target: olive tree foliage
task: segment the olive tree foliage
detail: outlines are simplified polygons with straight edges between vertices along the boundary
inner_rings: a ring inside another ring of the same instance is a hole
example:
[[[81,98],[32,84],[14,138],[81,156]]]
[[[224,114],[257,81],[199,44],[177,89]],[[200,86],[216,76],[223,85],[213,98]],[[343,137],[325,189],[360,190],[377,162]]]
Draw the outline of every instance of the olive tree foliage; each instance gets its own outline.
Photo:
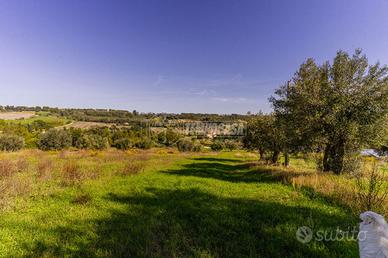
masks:
[[[70,134],[67,130],[57,129],[51,129],[46,132],[41,134],[38,141],[38,147],[42,150],[60,150],[71,146],[72,144],[72,138]]]
[[[387,135],[386,128],[384,129],[387,119],[388,95],[388,67],[379,64],[369,65],[366,55],[362,55],[361,50],[356,50],[352,56],[343,51],[339,51],[331,64],[327,62],[318,66],[311,58],[301,65],[290,82],[280,87],[270,99],[273,105],[277,119],[284,125],[289,133],[291,144],[306,150],[314,150],[322,148],[324,152],[323,163],[323,171],[343,172],[345,156],[358,152],[363,147],[381,145]]]
[[[265,154],[271,151],[271,158],[270,158],[273,163],[277,163],[280,153],[285,149],[284,142],[284,135],[281,127],[277,125],[277,121],[275,120],[275,116],[271,115],[258,114],[249,120],[247,124],[247,133],[243,140],[244,147],[251,149],[258,150],[260,155],[260,160],[265,160]]]
[[[15,151],[19,150],[23,148],[25,144],[23,138],[15,135],[4,134],[0,134],[0,151]]]

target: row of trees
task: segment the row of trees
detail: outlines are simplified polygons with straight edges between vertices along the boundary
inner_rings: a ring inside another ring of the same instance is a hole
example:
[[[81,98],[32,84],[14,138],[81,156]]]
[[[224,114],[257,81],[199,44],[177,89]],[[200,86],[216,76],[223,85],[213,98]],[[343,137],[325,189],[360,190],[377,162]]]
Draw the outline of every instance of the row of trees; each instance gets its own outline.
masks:
[[[152,130],[145,124],[137,123],[129,127],[119,127],[115,126],[90,129],[71,128],[66,130],[62,129],[53,129],[59,126],[55,119],[46,121],[40,120],[35,120],[29,123],[12,122],[0,120],[0,150],[9,151],[13,151],[18,150],[24,147],[31,148],[39,148],[43,150],[56,150],[71,147],[82,149],[103,149],[109,147],[113,147],[124,150],[131,148],[149,148],[155,146],[166,146],[168,147],[177,146],[178,142],[185,137],[173,128],[158,128],[159,133]],[[191,146],[190,148],[182,148],[182,149],[197,150],[199,145],[203,147],[208,147],[214,150],[227,149],[233,149],[239,147],[237,141],[232,139],[228,140],[219,139],[215,142],[204,139],[190,139],[192,143],[185,146]]]
[[[110,109],[83,109],[61,108],[44,107],[8,106],[0,106],[0,111],[27,111],[44,112],[78,121],[99,122],[109,123],[124,124],[128,123],[133,124],[141,121],[153,119],[160,121],[161,120],[176,120],[183,119],[185,120],[222,122],[231,121],[246,120],[248,116],[239,114],[212,114],[190,113],[183,113],[179,114],[169,113],[140,113],[135,110],[131,111]]]
[[[273,163],[277,161],[280,153],[285,153],[285,165],[288,165],[288,153],[303,152],[321,152],[323,156],[323,171],[332,171],[338,174],[345,170],[345,160],[359,153],[362,148],[369,147],[384,149],[388,144],[388,67],[379,64],[369,65],[367,57],[358,50],[351,56],[343,51],[339,51],[331,64],[327,62],[321,65],[316,64],[312,58],[302,64],[292,79],[278,89],[270,99],[274,109],[273,113],[269,115],[258,114],[248,123],[248,134],[244,142],[247,147],[258,149],[263,158],[265,152],[271,151]]]
[[[157,134],[144,134],[144,132],[135,129],[105,128],[98,128],[89,130],[77,129],[72,128],[68,130],[62,129],[51,129],[45,132],[40,135],[37,144],[38,148],[42,150],[59,150],[71,147],[79,149],[91,149],[100,150],[112,147],[122,150],[127,150],[131,148],[136,148],[147,149],[153,147],[160,147],[165,146],[170,147],[175,146],[181,151],[201,151],[205,145],[215,151],[219,151],[225,149],[232,150],[239,147],[238,141],[229,139],[223,141],[219,140],[211,141],[203,139],[195,139],[181,135],[170,128]]]

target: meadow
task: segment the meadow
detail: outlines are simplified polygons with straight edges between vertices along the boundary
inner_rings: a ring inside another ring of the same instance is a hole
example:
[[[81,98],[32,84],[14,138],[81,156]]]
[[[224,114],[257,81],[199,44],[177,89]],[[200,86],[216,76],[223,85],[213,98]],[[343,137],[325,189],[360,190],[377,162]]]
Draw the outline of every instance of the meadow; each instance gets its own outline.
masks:
[[[150,150],[58,151],[46,152],[31,150],[0,154],[0,185],[2,192],[0,203],[0,257],[54,257],[58,256],[83,257],[356,257],[358,253],[357,242],[353,240],[333,241],[320,241],[313,239],[308,243],[298,242],[296,232],[300,226],[308,226],[315,232],[319,230],[335,232],[337,228],[348,231],[359,224],[356,210],[348,201],[355,197],[350,188],[338,190],[348,185],[348,178],[317,173],[310,163],[301,159],[293,158],[290,169],[258,163],[257,154],[244,151],[193,153],[180,153],[170,148],[158,148]]]

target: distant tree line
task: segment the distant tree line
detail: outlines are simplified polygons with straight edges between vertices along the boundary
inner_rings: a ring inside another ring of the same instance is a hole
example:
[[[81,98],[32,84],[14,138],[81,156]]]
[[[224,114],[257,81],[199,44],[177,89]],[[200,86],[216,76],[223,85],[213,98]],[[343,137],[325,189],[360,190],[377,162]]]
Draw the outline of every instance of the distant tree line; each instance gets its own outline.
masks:
[[[172,120],[178,120],[180,119],[185,120],[204,121],[223,122],[243,120],[247,120],[252,115],[232,114],[227,114],[223,115],[219,114],[186,113],[177,114],[171,113],[140,113],[136,110],[130,111],[125,110],[103,109],[80,109],[56,108],[44,106],[45,107],[7,106],[0,106],[0,112],[11,111],[16,111],[18,112],[23,111],[46,112],[62,117],[79,121],[94,122],[113,123],[122,125],[127,123],[132,124],[138,123],[145,120],[155,121]]]
[[[115,126],[107,127],[100,127],[91,129],[69,128],[57,128],[52,124],[40,120],[36,120],[29,124],[0,121],[0,151],[16,151],[25,147],[30,148],[38,148],[45,151],[52,150],[60,150],[69,148],[101,150],[112,147],[122,150],[127,150],[131,148],[136,148],[147,149],[153,147],[176,147],[181,151],[199,151],[208,148],[215,151],[226,149],[232,150],[240,147],[238,139],[226,139],[219,138],[214,140],[208,139],[201,139],[194,137],[187,137],[181,134],[173,128],[167,128],[158,132],[152,131],[148,128],[143,127],[139,125],[130,127],[119,127]]]

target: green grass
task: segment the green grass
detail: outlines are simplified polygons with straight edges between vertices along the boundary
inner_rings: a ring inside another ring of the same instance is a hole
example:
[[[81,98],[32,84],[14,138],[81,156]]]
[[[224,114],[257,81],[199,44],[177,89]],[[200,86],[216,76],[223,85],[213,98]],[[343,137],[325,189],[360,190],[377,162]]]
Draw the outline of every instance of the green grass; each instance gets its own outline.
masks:
[[[322,229],[326,230],[345,229],[357,225],[357,219],[346,210],[280,183],[259,168],[254,168],[248,164],[255,158],[246,153],[228,152],[217,154],[172,154],[153,152],[150,157],[144,172],[131,176],[119,176],[112,173],[120,168],[116,161],[102,163],[102,176],[94,180],[87,180],[81,185],[67,187],[59,186],[55,181],[42,183],[27,196],[14,198],[12,206],[0,213],[0,256],[51,257],[55,256],[86,257],[358,257],[357,243],[353,241],[312,241],[306,245],[298,242],[295,235],[298,228],[307,225],[315,230]],[[102,154],[94,157],[79,159],[83,164],[95,162],[97,159],[104,160]],[[50,155],[59,159],[55,153]]]

